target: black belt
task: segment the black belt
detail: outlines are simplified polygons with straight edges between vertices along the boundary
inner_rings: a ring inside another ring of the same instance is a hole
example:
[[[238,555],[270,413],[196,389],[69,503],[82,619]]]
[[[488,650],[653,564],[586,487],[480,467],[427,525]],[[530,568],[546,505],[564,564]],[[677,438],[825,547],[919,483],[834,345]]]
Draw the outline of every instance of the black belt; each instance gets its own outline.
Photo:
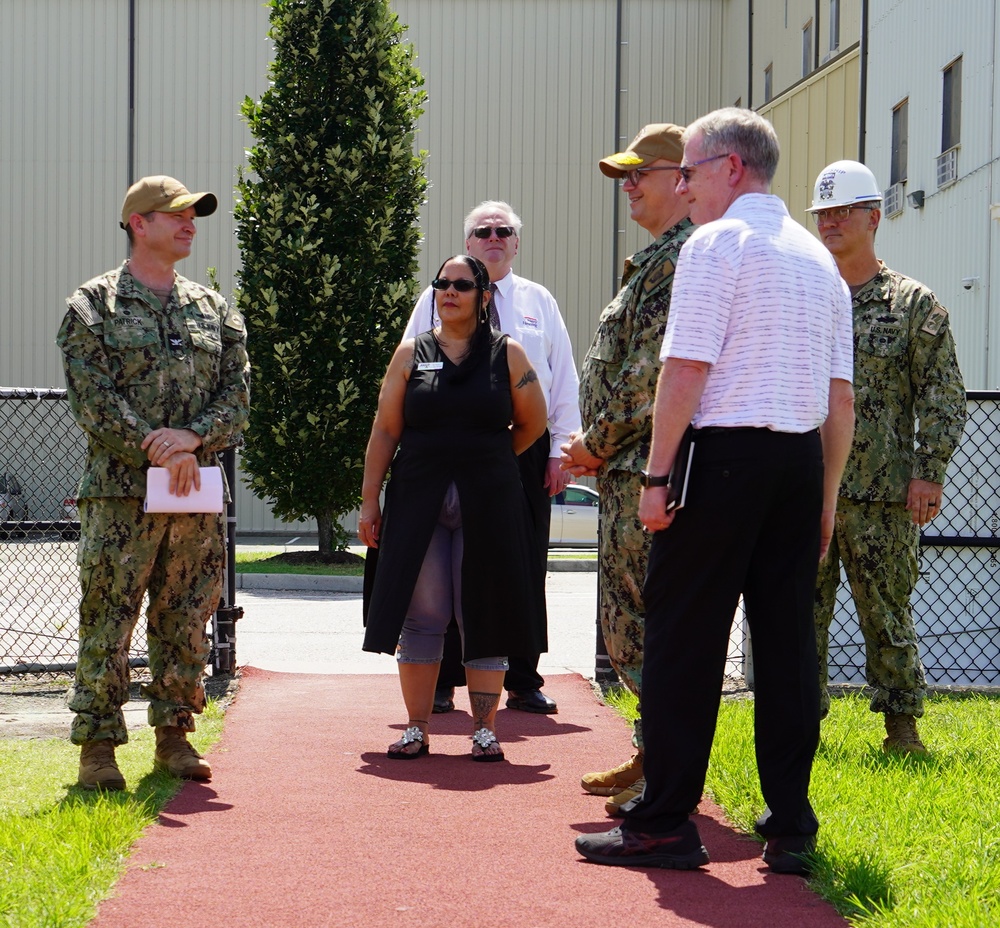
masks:
[[[768,431],[763,427],[705,427],[694,430],[699,434],[728,434],[750,432]]]

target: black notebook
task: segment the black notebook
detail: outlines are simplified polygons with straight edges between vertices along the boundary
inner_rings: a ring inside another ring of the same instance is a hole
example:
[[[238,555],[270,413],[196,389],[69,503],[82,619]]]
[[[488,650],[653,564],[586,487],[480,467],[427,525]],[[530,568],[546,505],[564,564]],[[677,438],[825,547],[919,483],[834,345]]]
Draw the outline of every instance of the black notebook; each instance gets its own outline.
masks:
[[[668,493],[666,507],[667,511],[681,508],[685,505],[694,451],[694,428],[689,424],[682,436],[669,476]]]

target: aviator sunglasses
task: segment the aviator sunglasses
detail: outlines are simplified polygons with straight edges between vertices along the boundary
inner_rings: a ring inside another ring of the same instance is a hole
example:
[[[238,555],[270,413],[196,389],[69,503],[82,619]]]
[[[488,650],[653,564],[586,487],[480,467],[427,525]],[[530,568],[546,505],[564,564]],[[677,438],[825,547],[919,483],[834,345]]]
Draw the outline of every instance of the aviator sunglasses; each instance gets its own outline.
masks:
[[[450,288],[460,292],[467,292],[477,288],[477,283],[473,280],[464,278],[460,278],[453,280],[446,278],[435,278],[431,283],[431,287],[435,290],[444,291]]]
[[[494,227],[488,226],[481,226],[473,229],[472,233],[476,238],[483,239],[487,239],[495,231],[498,238],[504,239],[513,236],[515,232],[514,228],[510,226],[498,226]]]

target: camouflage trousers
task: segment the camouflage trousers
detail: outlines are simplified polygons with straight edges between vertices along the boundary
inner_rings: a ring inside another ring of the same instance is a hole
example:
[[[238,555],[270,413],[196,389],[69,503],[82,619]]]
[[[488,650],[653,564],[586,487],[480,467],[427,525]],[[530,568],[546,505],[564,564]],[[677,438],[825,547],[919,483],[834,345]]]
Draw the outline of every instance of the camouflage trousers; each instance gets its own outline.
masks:
[[[141,690],[149,698],[148,719],[151,726],[176,726],[186,731],[194,731],[194,714],[202,712],[206,703],[202,675],[210,650],[206,625],[220,602],[224,561],[223,517],[219,514],[146,514],[142,499],[128,498],[80,499],[81,536],[78,551],[82,595],[81,599],[78,662],[75,680],[66,700],[75,716],[70,730],[73,744],[107,738],[120,745],[129,740],[121,707],[129,700],[128,654],[133,631],[140,614],[144,595],[148,592],[147,637],[151,682]]]
[[[639,698],[642,673],[645,612],[642,591],[645,582],[651,537],[643,528],[638,518],[638,507],[641,488],[638,474],[613,470],[602,474],[598,481],[601,509],[598,568],[600,597],[599,608],[602,632],[611,665],[624,685]],[[633,743],[642,750],[641,724],[638,719],[635,724]]]
[[[927,688],[909,601],[918,577],[918,529],[902,503],[858,502],[842,498],[838,500],[835,530],[828,557],[820,564],[815,601],[815,616],[821,697],[821,718],[829,712],[828,673],[829,629],[833,616],[842,560],[849,581],[866,648],[866,680],[874,692],[869,708],[875,712],[921,716]]]

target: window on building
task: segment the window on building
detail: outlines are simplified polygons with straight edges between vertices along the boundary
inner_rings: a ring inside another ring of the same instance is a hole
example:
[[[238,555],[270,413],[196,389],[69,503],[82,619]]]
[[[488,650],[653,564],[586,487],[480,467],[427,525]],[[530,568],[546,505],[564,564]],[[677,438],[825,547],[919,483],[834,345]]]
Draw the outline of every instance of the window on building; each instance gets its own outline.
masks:
[[[829,46],[831,53],[839,48],[840,34],[840,0],[830,0],[830,44]]]
[[[890,184],[903,183],[907,178],[908,121],[908,99],[901,101],[893,110],[892,121]]]
[[[813,71],[813,21],[811,18],[802,29],[802,70],[801,74],[803,78]]]
[[[766,103],[770,101],[772,97],[773,91],[772,72],[773,74],[773,62],[764,69],[764,102]]]
[[[940,151],[944,152],[958,145],[960,141],[961,117],[961,80],[962,58],[960,57],[943,70],[943,80],[942,141]]]

